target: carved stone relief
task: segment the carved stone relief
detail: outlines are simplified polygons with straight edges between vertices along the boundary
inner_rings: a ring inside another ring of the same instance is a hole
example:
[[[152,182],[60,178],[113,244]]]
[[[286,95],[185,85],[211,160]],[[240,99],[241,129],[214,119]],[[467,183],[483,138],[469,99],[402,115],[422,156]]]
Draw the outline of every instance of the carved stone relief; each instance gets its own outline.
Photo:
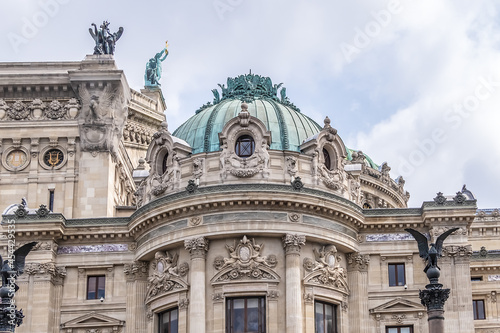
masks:
[[[342,291],[348,294],[349,290],[347,283],[347,275],[346,271],[340,264],[341,257],[337,255],[337,248],[333,245],[327,245],[329,246],[324,246],[318,251],[315,247],[313,251],[315,259],[307,258],[309,257],[304,258],[303,264],[305,271],[304,283],[314,284]]]
[[[176,289],[183,289],[187,287],[187,283],[181,278],[187,275],[190,266],[186,263],[178,264],[178,254],[171,255],[168,251],[159,251],[155,254],[155,258],[151,263],[151,273],[148,278],[148,281],[146,297],[146,303],[153,297],[170,292]]]
[[[277,257],[273,254],[266,256],[261,255],[264,245],[265,244],[256,244],[255,239],[249,240],[245,235],[236,246],[236,241],[231,245],[226,244],[226,248],[230,257],[217,256],[214,260],[214,268],[222,273],[215,279],[215,282],[246,279],[275,279],[276,277],[270,272],[269,268],[274,268],[277,264]]]

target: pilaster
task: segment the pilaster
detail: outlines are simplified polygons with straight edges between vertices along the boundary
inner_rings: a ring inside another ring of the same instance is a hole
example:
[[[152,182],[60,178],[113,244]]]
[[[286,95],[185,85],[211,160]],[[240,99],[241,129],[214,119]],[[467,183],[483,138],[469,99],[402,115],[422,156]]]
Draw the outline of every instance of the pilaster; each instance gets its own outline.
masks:
[[[283,238],[283,245],[285,249],[286,259],[286,333],[302,333],[303,331],[302,293],[300,264],[300,249],[305,243],[306,239],[304,235],[292,234],[286,234]]]
[[[126,279],[127,288],[126,309],[127,318],[126,327],[126,333],[146,333],[148,322],[148,316],[144,302],[147,290],[148,263],[143,261],[135,261],[135,262],[124,265],[124,271]]]
[[[185,240],[185,247],[189,252],[191,256],[190,283],[190,294],[189,317],[188,319],[189,325],[188,329],[190,333],[205,333],[206,321],[205,299],[206,295],[206,290],[205,263],[206,253],[209,247],[209,241],[204,237],[197,237]]]
[[[366,333],[371,332],[368,304],[368,267],[370,259],[368,255],[363,255],[357,252],[347,254],[348,281],[351,288],[349,298],[349,330],[352,332]]]

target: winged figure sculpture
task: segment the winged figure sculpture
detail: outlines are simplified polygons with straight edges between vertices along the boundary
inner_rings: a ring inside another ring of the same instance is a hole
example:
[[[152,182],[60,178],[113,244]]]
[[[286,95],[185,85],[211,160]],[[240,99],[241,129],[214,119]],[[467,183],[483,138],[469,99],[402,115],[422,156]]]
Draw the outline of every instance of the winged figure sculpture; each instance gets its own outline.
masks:
[[[436,267],[440,269],[437,264],[438,258],[442,255],[442,251],[444,240],[452,233],[460,228],[453,228],[446,231],[440,235],[437,239],[435,243],[431,243],[429,248],[427,237],[423,234],[416,230],[410,228],[404,229],[404,230],[410,233],[414,237],[418,244],[419,252],[420,257],[426,260],[427,264],[423,272],[427,272],[428,269],[432,267]]]
[[[12,284],[10,280],[13,278],[15,279],[24,272],[25,262],[26,257],[33,248],[38,242],[31,242],[22,246],[14,251],[12,261],[11,258],[5,260],[4,261],[0,254],[0,261],[2,264],[0,271],[2,278],[2,287],[4,287]],[[18,287],[15,283],[15,291],[17,291]]]

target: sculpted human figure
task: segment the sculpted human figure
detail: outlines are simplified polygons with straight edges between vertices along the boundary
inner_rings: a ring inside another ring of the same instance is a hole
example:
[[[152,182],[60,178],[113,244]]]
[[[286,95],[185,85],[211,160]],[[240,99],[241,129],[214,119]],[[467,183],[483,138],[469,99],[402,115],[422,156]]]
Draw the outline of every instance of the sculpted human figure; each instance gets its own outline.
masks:
[[[145,76],[145,86],[160,86],[159,80],[160,80],[162,73],[162,66],[161,62],[165,60],[169,53],[167,49],[168,43],[165,48],[159,52],[152,58],[148,62],[146,65]]]

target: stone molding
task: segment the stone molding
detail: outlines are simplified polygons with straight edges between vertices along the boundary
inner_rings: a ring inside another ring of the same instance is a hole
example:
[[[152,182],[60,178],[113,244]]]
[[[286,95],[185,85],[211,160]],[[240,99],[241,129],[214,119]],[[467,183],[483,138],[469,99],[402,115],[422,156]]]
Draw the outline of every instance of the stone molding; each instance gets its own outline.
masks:
[[[368,266],[370,261],[370,257],[368,254],[364,255],[357,252],[347,253],[347,262],[349,270],[356,271],[366,272],[368,270]]]
[[[186,239],[184,242],[185,249],[188,250],[191,256],[191,259],[199,258],[204,259],[209,248],[209,240],[202,236],[200,237],[195,237],[190,239]]]
[[[293,254],[300,255],[300,252],[301,246],[305,245],[306,239],[305,235],[293,234],[286,234],[282,239],[285,250],[286,255]]]

